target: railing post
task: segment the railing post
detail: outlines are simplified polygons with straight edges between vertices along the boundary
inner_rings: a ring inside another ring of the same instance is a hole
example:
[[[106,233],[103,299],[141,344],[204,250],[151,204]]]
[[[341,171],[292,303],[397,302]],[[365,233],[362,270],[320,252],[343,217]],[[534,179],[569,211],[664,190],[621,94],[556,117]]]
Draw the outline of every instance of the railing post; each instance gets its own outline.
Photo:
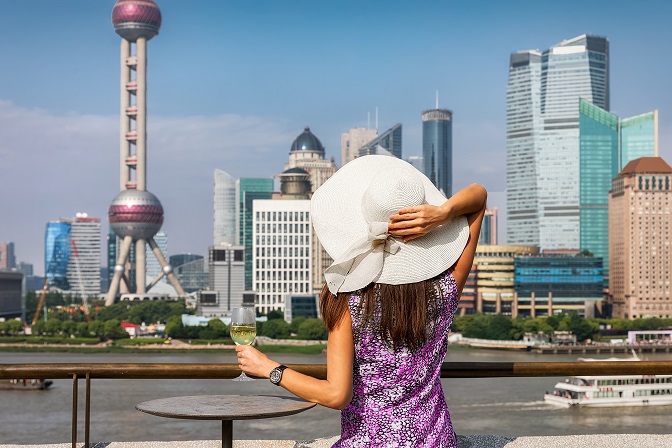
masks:
[[[91,385],[90,376],[90,372],[87,371],[86,376],[86,385],[85,408],[85,447],[88,448],[90,443],[90,409],[90,383]]]
[[[77,373],[74,373],[72,377],[73,379],[73,392],[72,415],[72,448],[76,448],[77,438],[77,416],[78,394],[78,380]]]

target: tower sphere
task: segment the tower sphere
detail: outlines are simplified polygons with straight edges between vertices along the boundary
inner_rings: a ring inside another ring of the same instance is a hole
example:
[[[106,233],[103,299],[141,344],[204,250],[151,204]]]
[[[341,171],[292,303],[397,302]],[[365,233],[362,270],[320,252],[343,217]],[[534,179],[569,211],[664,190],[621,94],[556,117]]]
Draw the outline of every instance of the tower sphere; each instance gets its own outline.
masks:
[[[163,209],[161,204],[157,197],[148,191],[130,190],[124,190],[113,200],[109,208],[108,216],[111,229],[121,238],[129,236],[136,240],[141,239],[150,239],[159,231],[163,222]]]
[[[144,37],[148,40],[158,34],[161,23],[161,13],[158,6],[154,0],[117,0],[112,11],[112,23],[116,31],[122,38],[132,42],[136,41],[140,37]]]

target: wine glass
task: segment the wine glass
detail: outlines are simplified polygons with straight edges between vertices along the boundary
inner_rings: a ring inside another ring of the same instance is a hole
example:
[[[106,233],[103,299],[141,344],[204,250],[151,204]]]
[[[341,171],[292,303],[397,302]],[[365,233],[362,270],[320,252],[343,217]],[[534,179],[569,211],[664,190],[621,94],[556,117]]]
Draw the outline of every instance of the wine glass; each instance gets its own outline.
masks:
[[[251,345],[256,337],[256,315],[254,307],[241,307],[239,308],[233,308],[231,317],[230,334],[232,339],[236,345]],[[233,381],[252,381],[253,379],[249,377],[243,371],[241,375],[233,379]]]

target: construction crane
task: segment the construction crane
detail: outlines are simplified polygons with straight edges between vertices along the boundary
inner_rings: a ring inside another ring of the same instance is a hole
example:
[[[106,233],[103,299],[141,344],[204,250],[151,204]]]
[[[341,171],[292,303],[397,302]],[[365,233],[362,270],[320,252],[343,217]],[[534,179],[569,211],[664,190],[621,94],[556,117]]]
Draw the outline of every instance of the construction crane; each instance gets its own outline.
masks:
[[[87,322],[90,322],[90,315],[89,310],[88,301],[86,297],[81,272],[79,261],[79,257],[75,242],[74,240],[71,240],[71,245],[73,250],[73,254],[80,288],[80,292],[84,309],[85,315]]]
[[[39,299],[38,302],[35,314],[32,321],[31,326],[35,324],[39,318],[40,313],[44,304],[46,296],[48,289],[49,279],[47,278],[44,285]]]

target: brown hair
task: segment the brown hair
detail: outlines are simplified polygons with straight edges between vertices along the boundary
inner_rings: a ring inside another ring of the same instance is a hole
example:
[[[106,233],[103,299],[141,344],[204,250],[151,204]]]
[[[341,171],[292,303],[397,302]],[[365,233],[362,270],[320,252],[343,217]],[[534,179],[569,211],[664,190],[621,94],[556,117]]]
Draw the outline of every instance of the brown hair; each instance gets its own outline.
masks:
[[[437,302],[441,292],[435,278],[419,282],[399,285],[393,285],[372,283],[363,289],[357,311],[361,318],[355,332],[365,329],[379,334],[382,340],[390,345],[395,349],[404,346],[413,351],[422,347],[433,330],[432,325],[438,316]],[[320,296],[320,310],[327,329],[331,331],[338,326],[346,312],[349,312],[348,300],[352,293],[340,293],[335,297],[324,284]]]

